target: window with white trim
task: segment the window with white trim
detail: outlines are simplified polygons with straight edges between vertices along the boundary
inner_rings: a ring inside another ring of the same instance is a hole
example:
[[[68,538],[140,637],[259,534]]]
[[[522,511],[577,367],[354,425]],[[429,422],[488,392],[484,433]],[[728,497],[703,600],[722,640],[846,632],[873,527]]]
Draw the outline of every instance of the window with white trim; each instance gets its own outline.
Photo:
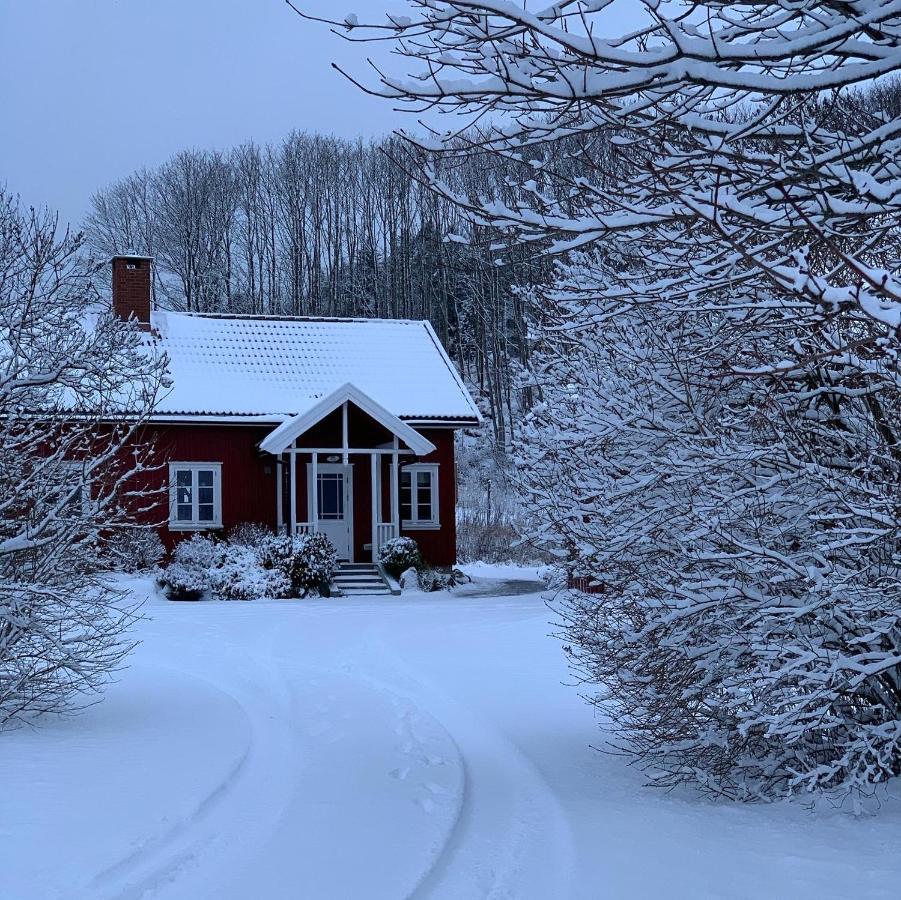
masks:
[[[68,492],[74,490],[74,494],[65,505],[65,511],[75,516],[91,516],[95,511],[92,496],[92,486],[90,478],[87,473],[87,463],[83,461],[65,460],[63,464],[66,483],[63,488]]]
[[[169,481],[170,503],[169,528],[173,530],[186,530],[222,527],[221,494],[221,463],[174,462],[169,464]]]
[[[438,487],[438,464],[411,464],[402,467],[399,486],[400,500],[400,513],[403,527],[410,529],[439,528]]]

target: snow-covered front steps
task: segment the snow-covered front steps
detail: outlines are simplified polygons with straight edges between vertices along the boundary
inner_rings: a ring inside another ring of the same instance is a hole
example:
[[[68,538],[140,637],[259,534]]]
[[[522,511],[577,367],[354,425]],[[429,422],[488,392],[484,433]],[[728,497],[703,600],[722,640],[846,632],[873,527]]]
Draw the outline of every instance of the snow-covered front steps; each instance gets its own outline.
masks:
[[[341,562],[332,582],[339,594],[343,596],[366,595],[391,595],[395,593],[384,578],[377,567],[371,563],[353,563]]]

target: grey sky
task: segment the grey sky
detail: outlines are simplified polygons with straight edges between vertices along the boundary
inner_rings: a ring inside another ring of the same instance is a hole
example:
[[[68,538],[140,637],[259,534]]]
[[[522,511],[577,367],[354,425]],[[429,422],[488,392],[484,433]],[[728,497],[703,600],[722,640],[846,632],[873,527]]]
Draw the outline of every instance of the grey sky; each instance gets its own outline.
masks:
[[[293,128],[350,136],[386,133],[405,117],[392,113],[390,104],[362,93],[329,67],[332,59],[361,72],[373,48],[347,44],[322,27],[302,20],[279,0],[0,0],[0,99],[5,130],[0,145],[0,180],[29,204],[48,204],[71,221],[81,221],[94,190],[145,165],[152,167],[186,146],[227,148],[250,137],[259,142],[278,140]],[[303,0],[306,10],[381,14],[385,0],[329,0]]]
[[[281,0],[0,0],[0,101],[4,126],[0,147],[0,179],[26,203],[59,209],[62,218],[80,224],[94,191],[139,168],[156,166],[178,151],[190,147],[226,149],[245,140],[277,141],[294,128],[351,137],[384,134],[400,124],[415,125],[413,116],[393,112],[390,102],[366,95],[329,67],[332,60],[358,75],[366,74],[365,56],[387,53],[390,44],[349,44],[319,25],[302,20]],[[352,11],[362,20],[382,20],[386,8],[399,13],[408,9],[402,0],[297,0],[298,5],[313,13],[342,17]],[[636,0],[616,0],[610,21],[620,25],[635,16]]]

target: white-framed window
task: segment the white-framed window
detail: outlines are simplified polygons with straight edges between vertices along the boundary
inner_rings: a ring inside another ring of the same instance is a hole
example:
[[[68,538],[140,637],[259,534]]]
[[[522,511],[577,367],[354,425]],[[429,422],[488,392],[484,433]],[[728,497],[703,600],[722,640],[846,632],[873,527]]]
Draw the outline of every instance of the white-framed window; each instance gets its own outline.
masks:
[[[67,483],[63,488],[68,491],[75,487],[76,491],[72,498],[66,503],[66,510],[76,516],[91,516],[95,511],[95,504],[92,498],[92,483],[87,473],[87,463],[83,461],[67,460],[63,463]]]
[[[403,527],[409,529],[434,529],[440,527],[438,500],[438,464],[417,463],[403,466],[400,475],[399,491],[400,495],[400,514]]]
[[[221,489],[221,462],[171,462],[169,466],[169,483],[170,503],[169,526],[170,530],[193,530],[222,527]]]

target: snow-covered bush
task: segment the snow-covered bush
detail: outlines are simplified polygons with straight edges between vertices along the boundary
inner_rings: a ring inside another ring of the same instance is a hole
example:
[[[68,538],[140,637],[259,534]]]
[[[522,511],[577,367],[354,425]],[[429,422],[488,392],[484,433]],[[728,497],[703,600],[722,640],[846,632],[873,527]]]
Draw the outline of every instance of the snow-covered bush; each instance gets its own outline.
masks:
[[[168,598],[174,600],[197,600],[211,587],[213,571],[220,561],[220,552],[216,542],[205,535],[195,534],[190,539],[179,542],[174,550],[172,560],[162,573],[159,580]]]
[[[292,537],[287,535],[271,535],[262,541],[258,551],[261,565],[267,569],[280,571],[288,581],[295,596],[301,596],[328,583],[335,569],[337,561],[337,550],[325,534],[317,533]]]
[[[227,541],[218,541],[199,534],[177,545],[171,563],[160,576],[160,582],[170,599],[198,599],[206,592],[224,600],[248,600],[265,598],[301,597],[328,582],[335,567],[337,552],[326,536],[319,534],[291,538],[286,535],[275,535],[260,529],[243,529]]]
[[[452,574],[435,569],[427,568],[423,568],[418,572],[420,588],[425,592],[434,592],[448,590],[455,586],[456,580]]]
[[[256,523],[241,523],[234,528],[229,534],[227,538],[228,543],[243,546],[257,548],[261,546],[267,539],[273,535],[272,530],[263,525]]]
[[[563,286],[578,284],[582,293],[604,278],[604,260],[589,257],[560,270],[561,286],[545,295],[546,329],[535,366],[544,402],[534,409],[518,451],[533,540],[540,541],[570,575],[591,579],[593,593],[563,592],[557,602],[563,639],[573,665],[619,734],[620,746],[640,759],[654,783],[666,786],[690,780],[725,796],[748,799],[815,790],[865,791],[901,771],[901,509],[901,464],[880,422],[901,422],[901,394],[887,371],[855,372],[849,361],[803,360],[804,350],[779,327],[781,315],[757,316],[751,341],[746,320],[697,312],[625,311],[589,326]],[[758,353],[789,359],[794,351],[798,372],[773,381],[728,374],[732,367],[750,367]],[[876,412],[865,399],[868,382],[881,397]]]
[[[292,596],[292,584],[281,569],[263,568],[257,549],[245,544],[229,542],[218,545],[214,558],[214,566],[210,572],[209,587],[215,597],[225,600],[254,600],[266,598],[280,598]]]
[[[379,550],[379,560],[386,572],[398,579],[403,590],[431,592],[449,589],[456,583],[453,575],[431,568],[425,564],[418,545],[414,539],[403,536],[386,541]]]
[[[411,567],[418,569],[423,567],[423,560],[418,545],[414,539],[402,536],[390,539],[379,548],[379,561],[388,573],[395,577]]]
[[[154,569],[160,564],[165,554],[165,549],[160,538],[155,529],[134,526],[118,530],[113,538],[106,543],[104,561],[107,566],[129,573],[135,573]]]

